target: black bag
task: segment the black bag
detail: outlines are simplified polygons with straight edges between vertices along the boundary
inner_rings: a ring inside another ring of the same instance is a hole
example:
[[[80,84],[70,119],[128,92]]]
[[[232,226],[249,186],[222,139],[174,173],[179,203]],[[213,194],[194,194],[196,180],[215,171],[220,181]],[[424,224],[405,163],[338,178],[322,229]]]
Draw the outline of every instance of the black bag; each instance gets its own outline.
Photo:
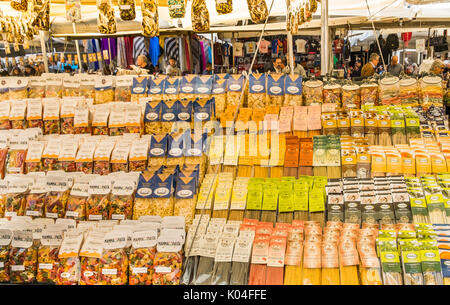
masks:
[[[399,39],[397,35],[398,34],[389,34],[386,39],[386,48],[387,46],[388,50],[393,51],[398,50],[399,46]]]
[[[448,51],[447,34],[447,30],[444,30],[444,35],[442,36],[436,36],[436,32],[434,32],[433,36],[429,38],[429,41],[427,41],[427,46],[429,42],[429,45],[434,47],[434,52],[441,52]]]

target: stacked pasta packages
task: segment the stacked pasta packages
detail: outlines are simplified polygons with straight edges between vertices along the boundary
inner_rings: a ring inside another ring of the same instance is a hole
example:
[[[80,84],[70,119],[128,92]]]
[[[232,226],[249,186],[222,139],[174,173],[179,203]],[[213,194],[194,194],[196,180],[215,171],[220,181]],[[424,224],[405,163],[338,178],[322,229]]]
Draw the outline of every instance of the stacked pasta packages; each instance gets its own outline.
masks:
[[[411,213],[412,206],[405,181],[400,175],[395,177],[367,179],[345,178],[343,180],[337,179],[330,179],[326,187],[327,197],[327,221],[337,221],[362,225],[371,225],[375,226],[382,225],[390,225],[398,223],[413,223],[413,216]]]

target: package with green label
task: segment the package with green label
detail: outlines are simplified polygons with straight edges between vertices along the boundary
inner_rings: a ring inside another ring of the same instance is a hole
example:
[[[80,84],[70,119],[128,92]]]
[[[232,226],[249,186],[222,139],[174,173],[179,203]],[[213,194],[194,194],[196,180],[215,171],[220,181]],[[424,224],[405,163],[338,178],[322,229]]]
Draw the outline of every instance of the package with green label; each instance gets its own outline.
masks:
[[[291,223],[293,219],[294,213],[294,194],[292,186],[292,184],[290,184],[290,189],[286,183],[279,191],[278,196],[278,215],[277,222]]]
[[[262,185],[258,185],[251,183],[250,182],[248,186],[247,199],[246,210],[245,217],[251,219],[260,219],[260,217],[263,199],[263,192]]]
[[[263,200],[262,207],[261,220],[265,222],[272,222],[272,223],[276,222],[277,215],[278,199],[278,195],[279,193],[276,184],[271,183],[273,184],[267,185],[264,188]]]
[[[407,239],[403,240],[399,240],[399,243],[401,251],[403,271],[404,281],[404,285],[423,285],[423,281],[422,268],[420,254],[420,246],[419,242],[415,239]]]
[[[381,261],[383,278],[383,283],[386,285],[402,285],[403,283],[401,271],[402,271],[396,239],[394,238],[384,238],[382,237],[377,239],[377,247]]]
[[[424,285],[443,285],[443,277],[441,268],[439,251],[436,240],[428,239],[424,240],[420,240],[420,256],[422,265],[422,269],[424,280]]]

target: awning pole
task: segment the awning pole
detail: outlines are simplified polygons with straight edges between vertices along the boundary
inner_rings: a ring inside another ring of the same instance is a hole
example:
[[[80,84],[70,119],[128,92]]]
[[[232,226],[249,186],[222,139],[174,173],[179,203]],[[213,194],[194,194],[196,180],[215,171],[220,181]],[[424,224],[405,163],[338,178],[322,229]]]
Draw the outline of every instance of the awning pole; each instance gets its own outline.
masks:
[[[41,48],[43,56],[43,60],[45,69],[45,72],[47,73],[49,72],[48,63],[48,59],[47,55],[45,42],[44,35],[44,31],[41,30],[40,33],[40,38]]]
[[[212,69],[211,73],[214,74],[215,68],[214,69],[215,65],[214,50],[214,35],[215,34],[211,33],[211,55],[212,65]]]
[[[82,60],[81,59],[79,47],[78,40],[75,40],[76,49],[78,58],[78,69],[80,73],[82,72],[81,65]],[[73,28],[73,30],[74,34],[78,33],[76,31],[76,26],[74,22],[72,24]]]
[[[321,75],[326,75],[329,71],[329,58],[330,50],[329,39],[328,16],[328,0],[322,0],[321,3]]]
[[[287,40],[288,52],[289,60],[288,64],[290,68],[290,74],[292,75],[294,74],[295,64],[293,48],[293,39],[292,35],[290,31],[287,31]],[[286,6],[289,11],[290,8],[290,0],[286,0]]]

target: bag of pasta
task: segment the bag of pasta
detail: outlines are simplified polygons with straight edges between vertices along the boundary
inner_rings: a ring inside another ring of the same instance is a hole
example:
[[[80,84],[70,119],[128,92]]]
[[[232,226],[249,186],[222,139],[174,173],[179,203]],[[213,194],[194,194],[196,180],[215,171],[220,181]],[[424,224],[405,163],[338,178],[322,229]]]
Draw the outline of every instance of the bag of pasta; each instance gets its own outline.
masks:
[[[185,223],[188,225],[192,224],[194,218],[196,203],[196,188],[197,182],[195,177],[177,177],[176,180],[175,198],[174,211],[174,216],[183,216],[185,219]]]
[[[58,158],[60,153],[61,143],[60,138],[51,138],[47,143],[42,155],[43,170],[47,172],[48,171],[53,171],[60,170],[60,163],[58,162]]]
[[[114,8],[111,0],[97,0],[97,8],[99,12],[97,23],[99,32],[102,34],[113,34],[117,32],[115,16],[114,12]]]
[[[79,256],[80,256],[81,270],[80,285],[98,285],[99,283],[100,260],[103,252],[103,244],[105,233],[99,230],[90,231],[87,237],[81,248]]]
[[[233,11],[233,7],[232,0],[217,0],[215,1],[216,5],[216,10],[219,15],[222,15],[231,13]]]
[[[60,134],[60,98],[45,98],[43,101],[43,125],[44,129],[43,131],[45,135],[52,134]]]
[[[37,249],[33,245],[33,233],[28,231],[21,230],[17,228],[19,230],[14,230],[9,256],[10,278],[11,283],[19,284],[22,283],[31,283],[35,280],[37,265]]]
[[[341,107],[342,103],[341,102],[341,91],[342,89],[340,85],[334,82],[330,81],[330,82],[326,83],[323,88],[323,96],[324,100],[323,103],[326,104],[334,104],[338,106],[336,107]]]
[[[168,134],[167,147],[167,152],[168,150],[166,165],[169,166],[175,166],[180,165],[180,166],[184,164],[185,141],[189,135],[189,133],[175,133],[171,134]]]
[[[41,162],[43,151],[44,151],[45,143],[44,141],[30,141],[28,144],[28,149],[25,160],[25,170],[27,173],[34,172],[39,172],[43,171],[42,160]]]
[[[180,85],[180,89],[179,98],[182,99],[195,99],[196,95],[195,88],[199,77],[198,76],[194,74],[189,74],[191,75],[186,75],[181,78]]]
[[[130,176],[124,176],[122,179],[115,181],[111,192],[111,196],[110,215],[109,219],[118,220],[131,219],[133,210],[134,193],[136,185],[136,181],[129,181]]]
[[[161,110],[163,103],[164,102],[156,101],[152,101],[154,102],[150,102],[146,103],[145,111],[144,116],[144,133],[147,134],[157,134],[161,132]]]
[[[110,159],[112,151],[114,148],[115,144],[115,140],[107,138],[98,144],[94,154],[94,174],[103,175],[107,175],[111,172],[110,165]]]
[[[76,97],[80,96],[80,80],[78,77],[74,76],[66,76],[63,80],[63,97]]]
[[[220,75],[214,75],[214,77],[212,87],[212,97],[214,97],[215,101],[215,112],[217,117],[220,118],[220,117],[225,111],[225,110],[227,103],[227,78],[225,78],[226,75],[222,75],[218,74]]]
[[[174,234],[171,235],[167,234],[161,234],[158,239],[157,244],[157,252],[154,261],[154,271],[152,279],[152,285],[179,285],[181,276],[183,258],[181,253],[184,241],[182,236]]]
[[[421,105],[428,107],[432,105],[439,107],[443,105],[443,101],[444,91],[442,87],[442,78],[439,76],[426,76],[420,79]]]
[[[75,108],[79,105],[77,104],[81,104],[83,98],[77,98],[79,97],[72,98],[68,97],[70,98],[65,97],[67,98],[63,98],[61,105],[60,118],[61,130],[61,134],[74,134],[75,132],[74,122],[75,112]]]
[[[45,78],[39,77],[30,77],[29,82],[29,86],[28,97],[31,98],[44,98],[45,96],[46,81]]]
[[[399,78],[397,77],[386,77],[380,80],[379,89],[379,97],[381,105],[396,105],[400,104],[399,90],[400,88]]]
[[[76,156],[78,149],[78,139],[74,138],[67,138],[69,139],[64,139],[61,141],[61,145],[59,154],[58,159],[58,164],[59,162],[58,168],[66,172],[75,172],[76,170],[76,161],[75,163]]]
[[[41,244],[38,250],[38,265],[36,279],[38,283],[55,284],[57,279],[57,272],[59,268],[59,256],[58,258],[59,250],[63,237],[63,230],[56,230],[56,227],[51,229],[43,229],[41,239]]]
[[[321,105],[323,102],[323,82],[319,80],[310,80],[305,82],[303,90],[305,100],[304,103],[306,106],[318,104]]]
[[[155,215],[162,217],[169,216],[173,216],[174,209],[173,190],[173,183],[174,175],[170,173],[158,173],[154,176],[154,180],[155,189],[153,194],[152,203]]]
[[[27,105],[26,100],[13,100],[10,102],[11,108],[9,118],[11,126],[11,128],[16,129],[26,129],[27,127],[27,122],[25,118],[26,112],[26,107]]]
[[[272,74],[272,73],[267,75],[267,95],[266,106],[278,106],[280,107],[284,105],[284,102],[285,98],[284,99],[285,90],[284,92],[285,76],[282,74]]]
[[[180,87],[181,77],[177,76],[172,76],[174,77],[169,77],[164,80],[164,94],[162,95],[162,99],[165,100],[174,100],[178,99],[178,96],[180,91]]]
[[[157,230],[144,230],[146,229],[133,232],[132,243],[132,247],[129,256],[129,285],[151,285],[154,271],[153,266],[154,260],[156,253],[156,245],[158,234]]]
[[[134,140],[131,146],[129,158],[129,170],[138,172],[143,171],[145,170],[147,166],[147,162],[149,145],[149,140],[151,140],[148,137]]]
[[[131,88],[133,84],[133,76],[131,75],[123,75],[121,76],[117,76],[116,78],[115,97],[115,101],[124,102],[130,102],[131,100]]]
[[[248,107],[254,109],[261,109],[265,108],[266,104],[266,74],[250,74],[249,79],[249,86],[248,103]]]
[[[83,236],[82,231],[76,231],[74,232],[66,232],[64,237],[60,248],[58,257],[60,261],[59,267],[57,273],[57,285],[77,285],[79,281],[80,277],[80,268],[81,270],[80,261],[78,255],[83,240]]]
[[[102,104],[114,101],[115,96],[114,85],[114,80],[112,76],[100,76],[102,77],[97,77],[95,81],[95,93],[94,104]]]
[[[27,106],[26,104],[27,112],[26,116],[27,124],[28,128],[38,128],[43,129],[43,119],[42,121],[43,115],[42,102],[41,98],[29,98],[31,99],[27,99]]]
[[[262,21],[266,19],[269,13],[267,7],[265,0],[247,0],[248,7],[250,15],[252,22],[257,23]]]
[[[158,7],[157,0],[144,0],[141,2],[142,20],[142,32],[143,36],[148,37],[155,37],[159,35],[159,24]]]
[[[117,136],[122,135],[125,131],[125,105],[122,103],[118,102],[118,103],[111,104],[111,109],[108,122],[109,134],[111,136]]]
[[[123,20],[127,21],[134,20],[136,17],[136,11],[135,6],[136,8],[135,0],[119,0],[119,4],[118,2],[120,13],[120,18]]]
[[[57,172],[52,174],[48,173],[47,176],[47,186],[48,192],[45,198],[45,217],[50,218],[64,218],[65,214],[65,210],[72,183],[71,179],[69,179],[69,176],[64,173]]]
[[[378,85],[374,82],[365,82],[360,86],[361,92],[361,105],[378,105]]]
[[[159,75],[155,77],[151,76],[148,80],[149,89],[148,90],[148,96],[150,101],[159,101],[163,99],[164,90],[166,75]]]
[[[192,27],[194,32],[205,32],[209,31],[210,26],[209,13],[206,3],[206,0],[193,0],[191,14],[192,23]]]
[[[117,142],[112,152],[111,157],[110,164],[111,162],[111,172],[120,172],[118,171],[128,172],[128,161],[130,149],[132,142],[130,139],[124,139]]]
[[[0,80],[0,100],[1,102],[9,100],[9,82],[10,78],[2,77]]]
[[[82,221],[86,220],[86,204],[88,197],[88,181],[81,181],[79,182],[75,182],[71,190],[67,201],[65,218],[72,219],[78,221]]]
[[[9,81],[9,99],[12,100],[17,100],[24,99],[28,98],[28,78],[20,77],[22,78],[17,77],[13,78]]]
[[[94,179],[89,182],[89,187],[88,189],[89,197],[86,204],[86,212],[87,220],[103,220],[108,219],[110,206],[110,202],[111,178],[105,176]]]
[[[151,198],[153,194],[154,185],[153,181],[154,173],[149,171],[144,171],[139,177],[134,203],[133,210],[133,219],[136,220],[142,216],[151,215],[155,215],[154,210],[152,204],[152,200]]]
[[[129,105],[125,108],[124,127],[124,133],[131,134],[138,134],[138,136],[141,132],[141,130],[142,118],[141,120],[142,109],[141,105],[135,104],[131,104],[133,105]]]
[[[420,101],[419,96],[419,84],[417,80],[418,79],[406,77],[405,78],[401,79],[399,83],[400,83],[399,96],[400,94],[400,104],[405,105],[418,106]]]
[[[75,160],[76,164],[76,171],[85,173],[86,174],[92,174],[93,170],[93,165],[94,153],[96,149],[96,142],[92,141],[93,139],[89,141],[85,141],[81,144],[76,156]]]
[[[242,106],[244,102],[244,99],[241,99],[241,96],[244,84],[245,79],[244,75],[238,74],[234,75],[230,75],[230,76],[227,81],[227,106],[230,105],[236,105],[236,106],[240,104]]]
[[[150,142],[149,156],[148,165],[149,167],[154,166],[160,166],[158,167],[165,165],[166,161],[167,148],[168,142],[168,135],[166,134],[154,134],[156,135],[152,135]]]
[[[8,180],[8,190],[5,196],[5,217],[9,219],[16,216],[24,216],[25,212],[26,196],[28,194],[30,186],[33,184],[33,179],[29,177],[13,177]]]
[[[360,107],[361,102],[360,95],[360,88],[358,85],[354,84],[347,84],[343,86],[342,87],[342,107],[346,109],[359,109]]]
[[[125,285],[128,281],[128,258],[125,247],[126,247],[128,236],[132,234],[130,231],[120,230],[114,230],[109,232],[104,236],[103,253],[100,260],[99,277],[99,285]]]
[[[177,114],[179,101],[175,100],[167,100],[169,101],[165,101],[161,102],[161,129],[161,133],[169,133],[173,131],[175,122],[177,121]]]
[[[54,76],[50,74],[46,78],[46,86],[45,97],[49,98],[51,97],[55,97],[59,98],[62,97],[62,93],[63,89],[62,85],[63,83],[63,79],[59,76]]]
[[[6,283],[10,281],[10,274],[9,255],[13,233],[10,229],[0,229],[0,283]]]
[[[45,178],[44,179],[40,178],[39,181],[35,181],[31,187],[29,194],[26,195],[25,204],[25,216],[29,216],[33,218],[44,217],[45,213],[45,198],[47,194],[47,186]]]
[[[170,17],[173,18],[184,18],[185,14],[185,0],[168,0],[169,14]]]
[[[40,30],[44,31],[48,31],[50,27],[50,0],[32,0],[31,13],[31,21],[32,19],[31,25],[37,29]]]
[[[11,124],[9,119],[10,115],[10,107],[11,102],[7,100],[6,101],[0,102],[0,130],[4,130],[11,129]]]
[[[108,125],[108,121],[110,113],[110,105],[108,104],[104,104],[100,105],[94,105],[92,108],[93,115],[92,122],[92,134],[95,135],[108,135],[109,133]]]
[[[78,76],[80,80],[80,86],[79,90],[80,92],[79,96],[83,97],[87,99],[94,99],[95,97],[95,88],[96,78],[99,76],[87,74],[79,74]]]
[[[131,96],[131,101],[137,103],[141,101],[141,99],[147,97],[147,95],[148,77],[134,77],[132,81]]]

